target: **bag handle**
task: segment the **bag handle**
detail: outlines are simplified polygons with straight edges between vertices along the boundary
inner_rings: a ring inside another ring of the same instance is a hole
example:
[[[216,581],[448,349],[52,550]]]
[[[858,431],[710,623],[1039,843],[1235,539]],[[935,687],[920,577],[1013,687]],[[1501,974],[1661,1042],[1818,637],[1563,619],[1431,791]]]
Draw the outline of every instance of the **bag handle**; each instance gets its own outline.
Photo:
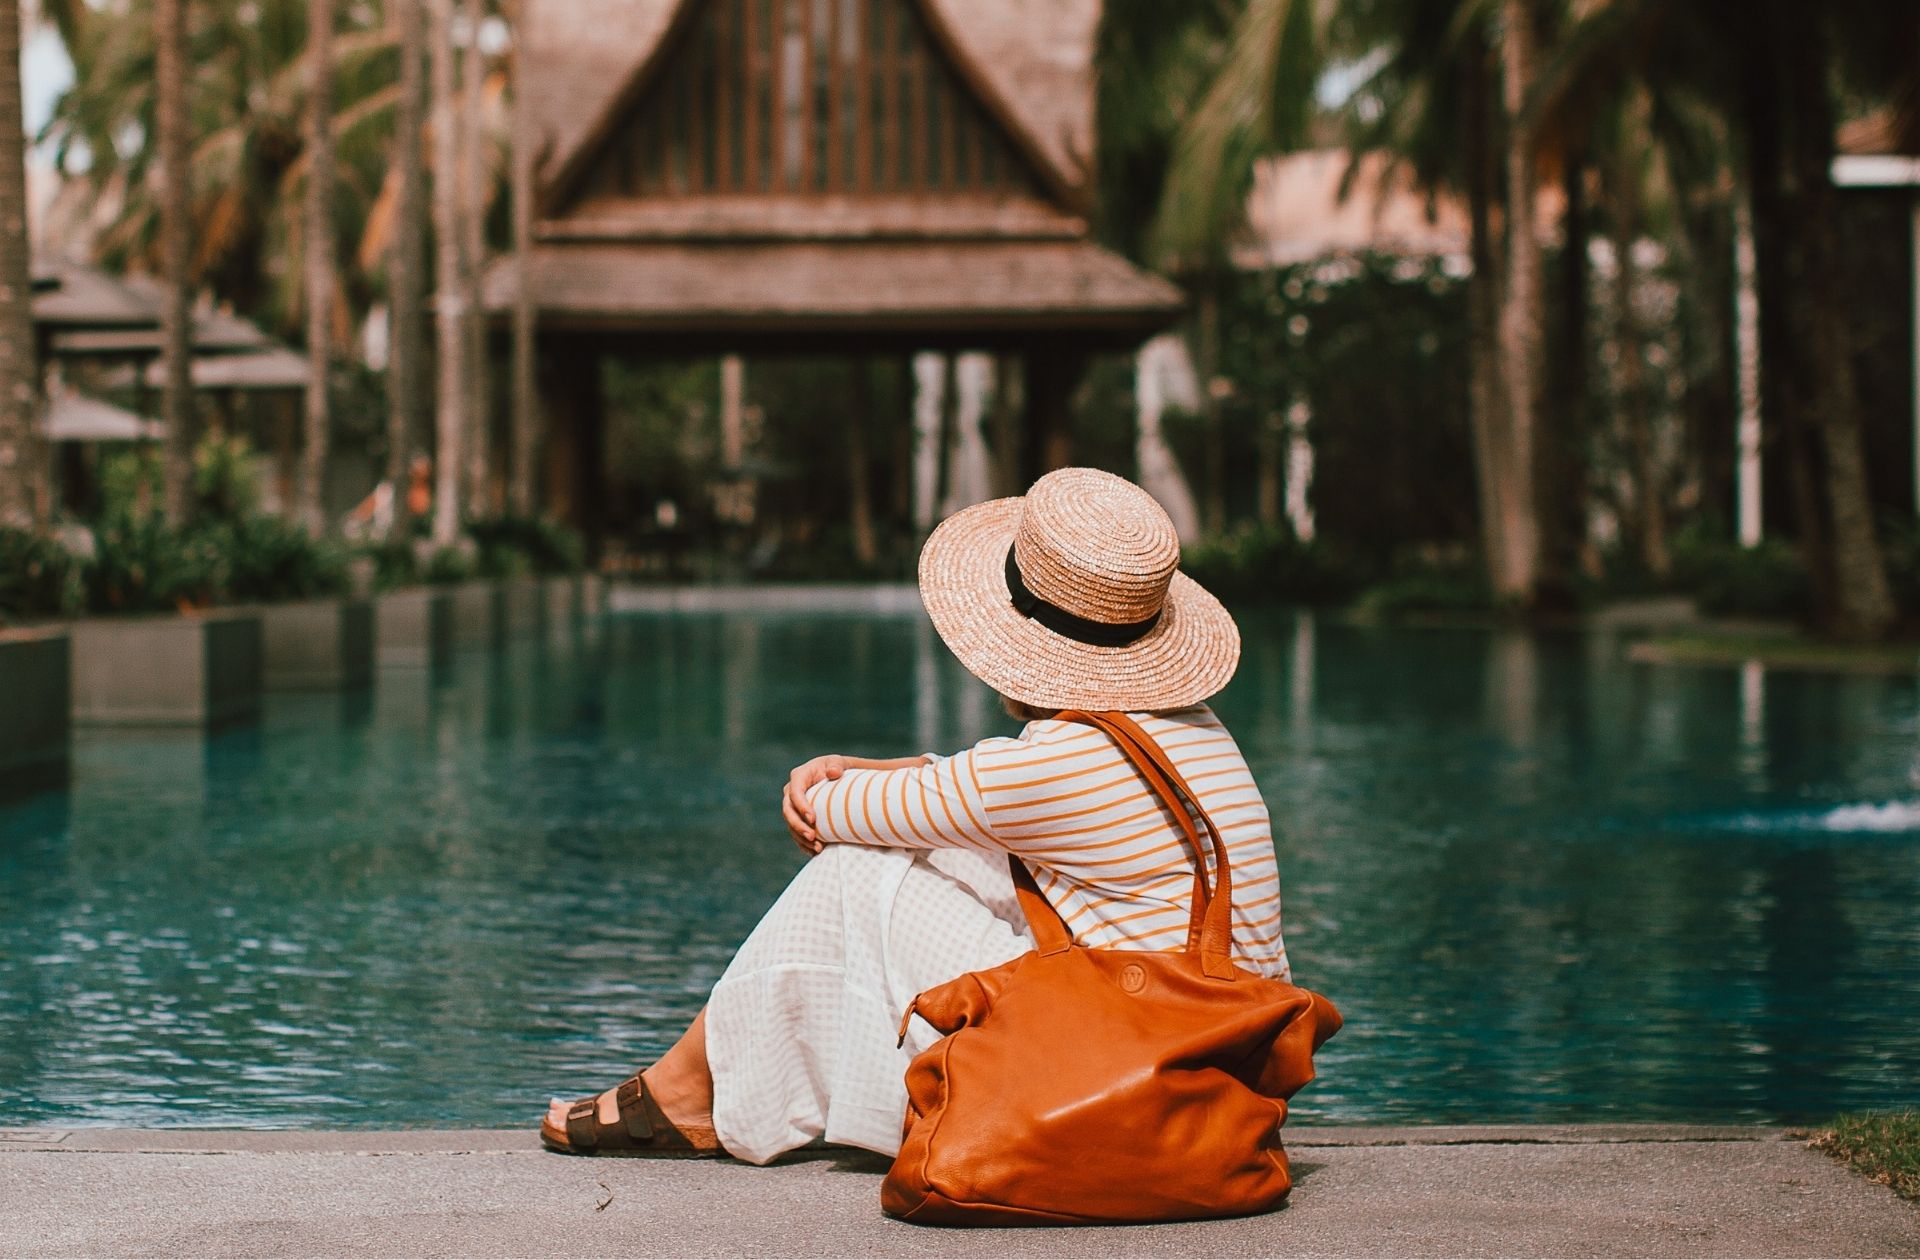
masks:
[[[1232,963],[1231,868],[1224,841],[1196,795],[1151,735],[1123,713],[1062,711],[1057,718],[1094,727],[1110,737],[1160,801],[1172,813],[1194,854],[1195,882],[1186,951],[1200,955],[1204,974],[1229,981],[1239,974]],[[1008,855],[1016,892],[1042,954],[1064,952],[1072,943],[1072,933],[1018,856]],[[1201,838],[1202,829],[1212,853],[1215,874],[1214,887],[1209,887]]]

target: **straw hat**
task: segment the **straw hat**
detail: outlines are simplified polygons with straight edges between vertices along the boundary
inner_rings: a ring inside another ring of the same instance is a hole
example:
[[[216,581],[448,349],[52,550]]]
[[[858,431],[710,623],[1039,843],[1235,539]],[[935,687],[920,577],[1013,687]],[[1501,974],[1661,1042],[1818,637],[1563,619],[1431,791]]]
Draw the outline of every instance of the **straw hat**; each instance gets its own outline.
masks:
[[[920,556],[919,585],[926,609],[943,640],[970,671],[1004,695],[1035,707],[1130,711],[1175,709],[1198,704],[1228,683],[1239,661],[1240,637],[1233,619],[1213,596],[1177,570],[1180,543],[1169,517],[1145,491],[1118,476],[1087,468],[1066,468],[1042,476],[1025,496],[988,501],[955,514],[935,528]]]

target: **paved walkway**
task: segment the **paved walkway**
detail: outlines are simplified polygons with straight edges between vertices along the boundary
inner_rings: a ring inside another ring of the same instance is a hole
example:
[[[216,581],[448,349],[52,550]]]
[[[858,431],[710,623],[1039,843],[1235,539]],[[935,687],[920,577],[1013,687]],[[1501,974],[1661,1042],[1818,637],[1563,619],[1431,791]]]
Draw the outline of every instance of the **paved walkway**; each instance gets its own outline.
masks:
[[[523,1256],[945,1255],[1078,1257],[1175,1255],[1502,1256],[1920,1256],[1920,1211],[1777,1130],[1590,1126],[1299,1130],[1290,1137],[1298,1185],[1288,1210],[1251,1220],[1119,1229],[950,1231],[906,1226],[882,1218],[876,1202],[882,1163],[856,1153],[821,1153],[765,1170],[734,1164],[577,1159],[543,1154],[524,1133],[252,1133],[0,1130],[0,1252],[8,1255]]]

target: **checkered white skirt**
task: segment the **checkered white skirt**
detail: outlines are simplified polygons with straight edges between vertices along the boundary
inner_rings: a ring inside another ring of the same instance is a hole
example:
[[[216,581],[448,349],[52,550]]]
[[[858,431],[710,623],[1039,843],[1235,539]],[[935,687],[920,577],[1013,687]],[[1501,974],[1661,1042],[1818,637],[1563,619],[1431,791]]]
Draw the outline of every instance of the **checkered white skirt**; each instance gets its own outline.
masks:
[[[754,930],[714,989],[706,1013],[707,1054],[715,1083],[714,1128],[730,1155],[758,1164],[815,1140],[893,1155],[900,1146],[906,1103],[903,1075],[910,1059],[938,1038],[934,1031],[916,1017],[903,1048],[895,1045],[901,1016],[915,995],[966,972],[994,967],[1033,947],[1003,859],[967,850],[915,851],[831,845],[810,860]]]

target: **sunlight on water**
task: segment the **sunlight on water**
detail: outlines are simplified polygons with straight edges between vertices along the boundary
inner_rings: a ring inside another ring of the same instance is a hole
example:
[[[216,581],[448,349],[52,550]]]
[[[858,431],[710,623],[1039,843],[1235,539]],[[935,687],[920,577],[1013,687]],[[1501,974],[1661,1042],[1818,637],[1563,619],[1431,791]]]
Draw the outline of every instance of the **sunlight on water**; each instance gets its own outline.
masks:
[[[777,822],[777,789],[791,765],[817,752],[943,751],[1013,727],[915,617],[631,617],[598,635],[464,659],[444,676],[387,671],[368,696],[274,698],[261,725],[208,738],[155,731],[81,735],[70,789],[0,807],[0,1125],[450,1126],[527,1124],[549,1098],[605,1086],[668,1045],[801,860]],[[1277,820],[1289,950],[1300,980],[1334,998],[1348,1018],[1294,1114],[1312,1120],[1815,1119],[1840,1109],[1920,1103],[1920,807],[1914,776],[1920,705],[1914,679],[1633,666],[1602,637],[1365,629],[1289,614],[1245,619],[1246,661],[1217,706],[1244,746]]]

